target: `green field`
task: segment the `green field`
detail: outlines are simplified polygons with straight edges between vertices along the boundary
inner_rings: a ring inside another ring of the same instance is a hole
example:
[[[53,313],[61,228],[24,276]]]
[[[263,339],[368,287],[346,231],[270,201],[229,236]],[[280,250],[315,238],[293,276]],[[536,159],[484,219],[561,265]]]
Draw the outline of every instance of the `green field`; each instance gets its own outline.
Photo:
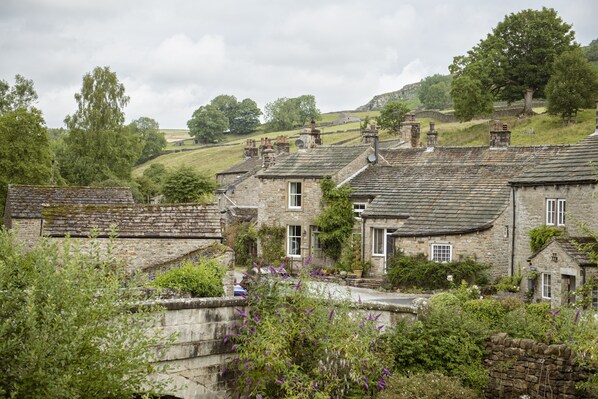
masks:
[[[243,160],[243,149],[246,139],[250,138],[258,140],[263,137],[275,138],[281,135],[291,136],[291,152],[296,151],[294,136],[300,134],[298,130],[265,133],[262,129],[248,135],[227,135],[225,142],[218,145],[187,145],[180,147],[168,146],[167,149],[175,149],[181,151],[163,155],[135,168],[133,175],[138,177],[151,163],[162,163],[168,168],[174,168],[182,164],[191,166],[202,172],[212,175],[226,169]],[[595,110],[582,110],[578,115],[578,123],[570,126],[564,126],[560,118],[544,114],[536,115],[530,118],[506,118],[501,122],[507,122],[512,132],[511,145],[573,144],[595,131]],[[492,121],[486,120],[477,120],[463,123],[446,123],[436,122],[436,129],[439,133],[439,146],[464,146],[487,145]],[[324,144],[358,144],[360,140],[360,131],[345,131],[359,128],[359,122],[334,126],[317,127],[323,132],[322,137]],[[188,143],[192,141],[185,129],[163,129],[168,140],[181,139],[189,139]],[[421,124],[422,141],[425,142],[425,135],[429,128],[430,119],[418,119]],[[340,113],[322,114],[321,123],[330,123],[339,117]],[[351,114],[363,118],[367,115],[374,117],[380,113],[374,111],[367,112],[351,112]],[[388,132],[380,131],[381,140],[393,138]],[[535,109],[536,112],[543,112],[543,109]]]

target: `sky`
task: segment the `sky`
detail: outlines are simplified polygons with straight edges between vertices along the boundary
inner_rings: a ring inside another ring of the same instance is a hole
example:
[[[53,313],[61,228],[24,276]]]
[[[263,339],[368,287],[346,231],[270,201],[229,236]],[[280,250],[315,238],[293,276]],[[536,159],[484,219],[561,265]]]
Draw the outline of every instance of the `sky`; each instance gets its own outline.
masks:
[[[77,109],[74,94],[80,91],[83,77],[97,66],[109,66],[123,84],[131,101],[125,110],[127,123],[142,116],[154,118],[165,129],[185,128],[194,110],[221,94],[235,95],[238,100],[251,97],[262,110],[266,104],[280,98],[312,94],[322,112],[352,110],[366,103],[375,95],[396,90],[436,73],[446,74],[454,56],[463,55],[488,34],[505,15],[527,9],[554,8],[565,22],[573,25],[577,42],[585,46],[598,37],[598,0],[506,0],[494,1],[472,0],[294,0],[0,0],[0,78],[13,85],[16,73],[33,80],[39,99],[36,105],[42,111],[48,127],[64,127],[63,119]]]

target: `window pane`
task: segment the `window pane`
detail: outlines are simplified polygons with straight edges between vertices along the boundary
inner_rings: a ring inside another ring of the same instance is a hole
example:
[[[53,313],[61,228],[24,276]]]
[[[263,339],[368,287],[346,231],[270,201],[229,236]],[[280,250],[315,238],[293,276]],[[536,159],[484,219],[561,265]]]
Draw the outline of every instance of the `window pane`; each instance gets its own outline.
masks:
[[[556,200],[554,199],[547,199],[546,202],[546,224],[549,225],[554,225],[555,223]]]
[[[301,183],[299,182],[290,182],[289,185],[289,207],[301,207],[301,197],[302,191]]]
[[[551,298],[551,275],[546,273],[542,273],[542,297],[545,298]]]
[[[366,204],[364,203],[354,203],[353,206],[354,215],[356,218],[360,218],[361,217],[361,213],[365,210],[366,206]]]
[[[297,256],[301,254],[301,226],[293,225],[288,226],[288,256]]]
[[[432,260],[433,260],[437,262],[450,262],[451,260],[451,245],[445,244],[433,244],[432,247]]]
[[[385,229],[373,229],[373,254],[376,255],[384,255],[385,233]]]
[[[566,204],[566,200],[558,200],[558,217],[557,224],[563,226],[561,225],[565,225]]]

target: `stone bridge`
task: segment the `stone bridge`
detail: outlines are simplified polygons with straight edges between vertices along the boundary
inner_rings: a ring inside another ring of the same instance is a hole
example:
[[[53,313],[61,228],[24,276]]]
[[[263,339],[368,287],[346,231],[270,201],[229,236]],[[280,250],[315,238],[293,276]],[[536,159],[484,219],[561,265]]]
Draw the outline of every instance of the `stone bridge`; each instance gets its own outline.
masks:
[[[155,375],[151,378],[171,380],[167,393],[169,398],[194,399],[217,399],[230,397],[226,379],[221,375],[227,360],[231,353],[230,346],[223,344],[223,340],[232,325],[242,320],[235,308],[245,308],[245,299],[229,297],[226,298],[201,298],[171,299],[158,301],[167,309],[160,321],[160,327],[166,335],[176,332],[178,336],[177,340],[163,356],[161,363],[168,366],[167,374]],[[359,311],[380,313],[379,323],[387,327],[395,324],[397,320],[404,318],[416,319],[416,311],[414,307],[400,305],[363,303],[358,306]]]

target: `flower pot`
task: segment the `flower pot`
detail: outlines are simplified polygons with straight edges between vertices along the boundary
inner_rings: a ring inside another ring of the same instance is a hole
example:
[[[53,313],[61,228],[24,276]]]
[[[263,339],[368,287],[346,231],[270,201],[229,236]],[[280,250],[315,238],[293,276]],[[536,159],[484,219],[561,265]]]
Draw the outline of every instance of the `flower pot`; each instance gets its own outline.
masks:
[[[356,269],[354,270],[353,271],[354,275],[355,273],[356,278],[361,278],[362,276],[363,270],[361,269]]]

